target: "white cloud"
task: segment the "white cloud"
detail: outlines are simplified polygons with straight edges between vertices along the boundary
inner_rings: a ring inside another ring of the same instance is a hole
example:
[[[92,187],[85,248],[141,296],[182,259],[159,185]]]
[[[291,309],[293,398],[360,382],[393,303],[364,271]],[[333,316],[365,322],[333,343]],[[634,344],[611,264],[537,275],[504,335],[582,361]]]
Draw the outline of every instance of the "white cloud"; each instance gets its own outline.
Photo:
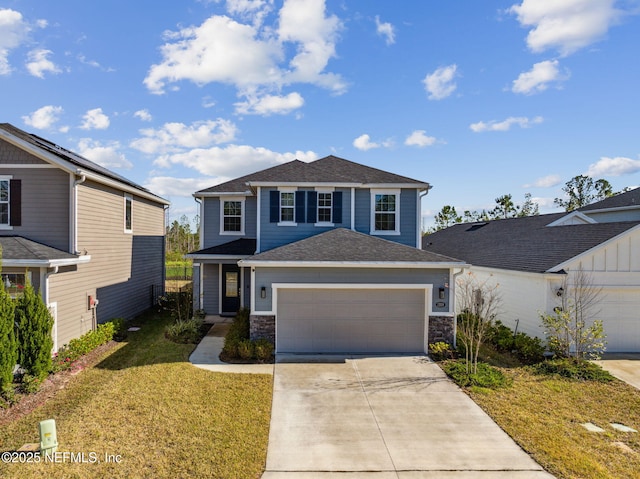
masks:
[[[240,102],[235,104],[236,109],[236,113],[243,114],[253,114],[267,116],[274,114],[287,114],[297,109],[301,108],[304,104],[304,99],[298,92],[293,92],[285,96],[271,95],[267,95],[260,97],[248,97],[246,102]]]
[[[523,185],[524,188],[537,187],[543,188],[552,187],[556,186],[561,183],[561,179],[559,175],[554,174],[548,175],[537,179],[532,183]]]
[[[432,100],[441,100],[451,95],[456,90],[457,86],[454,80],[456,76],[457,69],[457,65],[453,64],[451,65],[437,68],[433,73],[427,74],[423,81],[426,90],[429,94],[428,98]]]
[[[375,19],[376,27],[377,34],[384,37],[387,45],[395,44],[395,33],[394,28],[392,24],[387,22],[380,22],[379,16],[376,15]]]
[[[22,44],[26,39],[30,29],[29,25],[24,21],[21,13],[11,9],[0,9],[0,75],[8,75],[12,70],[9,60],[9,55],[11,50],[16,48]]]
[[[108,116],[104,114],[101,108],[94,108],[96,109],[88,110],[83,117],[83,122],[79,128],[87,130],[96,129],[106,129],[110,126],[110,121]]]
[[[552,49],[557,49],[561,55],[566,56],[603,38],[609,29],[624,13],[615,7],[616,0],[523,0],[521,4],[512,5],[507,11],[516,15],[520,24],[524,27],[531,28],[527,36],[527,45],[532,52],[537,53]]]
[[[635,160],[624,157],[617,157],[613,158],[607,157],[601,157],[599,161],[590,165],[586,174],[594,178],[600,178],[604,176],[622,176],[640,172],[640,160]]]
[[[147,122],[152,121],[152,116],[147,109],[143,109],[135,112],[133,116],[140,119],[142,121],[143,121]]]
[[[88,138],[79,139],[78,146],[78,153],[88,159],[106,168],[112,168],[131,169],[133,166],[131,162],[127,160],[124,154],[118,151],[120,148],[120,143],[116,141],[105,144]]]
[[[193,192],[213,186],[230,180],[231,178],[227,177],[205,178],[179,178],[164,176],[157,176],[151,178],[145,183],[144,187],[163,197],[173,196],[182,197],[191,197]]]
[[[436,143],[437,139],[431,136],[427,136],[425,130],[415,130],[407,137],[405,141],[405,145],[410,146],[416,146],[420,147],[431,146]]]
[[[60,73],[61,70],[50,60],[47,57],[53,52],[45,49],[37,49],[29,52],[28,55],[28,59],[26,66],[30,74],[39,78],[44,78],[44,72],[56,73]]]
[[[558,60],[548,60],[534,64],[530,71],[521,73],[516,80],[513,81],[512,91],[515,93],[520,93],[528,95],[546,90],[551,82],[557,82],[564,81],[569,75],[561,75],[558,67],[559,63]]]
[[[487,122],[481,121],[470,125],[470,129],[475,132],[496,131],[506,131],[510,130],[511,126],[516,125],[520,126],[522,128],[527,128],[535,124],[543,123],[543,117],[538,116],[531,119],[524,117],[511,117],[499,122],[494,120]]]
[[[297,151],[293,153],[278,153],[262,147],[256,147],[245,145],[229,145],[225,147],[196,148],[179,153],[162,156],[155,160],[154,164],[163,168],[167,168],[174,164],[181,165],[195,170],[204,175],[213,176],[222,176],[233,178],[297,159],[301,161],[309,162],[318,159],[317,154],[311,151]]]
[[[53,127],[53,125],[59,121],[59,117],[64,111],[62,107],[60,106],[47,105],[42,107],[28,115],[22,117],[22,119],[26,125],[43,130],[47,130]]]
[[[176,153],[188,148],[201,148],[217,144],[226,143],[234,140],[237,133],[237,126],[230,121],[219,118],[215,120],[193,122],[189,127],[183,123],[173,122],[164,124],[162,128],[158,129],[149,128],[140,130],[142,137],[132,141],[130,145],[131,147],[148,154],[157,154]]]
[[[243,23],[227,16],[212,16],[198,26],[193,26],[165,34],[166,43],[160,47],[162,61],[151,66],[143,84],[154,94],[163,94],[168,85],[187,80],[200,85],[216,82],[231,84],[237,88],[239,96],[248,98],[247,103],[259,101],[262,96],[268,97],[280,91],[282,86],[298,83],[314,84],[338,93],[346,91],[346,84],[339,75],[325,71],[328,61],[336,55],[335,47],[338,32],[343,26],[335,15],[326,16],[324,0],[286,0],[279,12],[277,24],[263,26],[255,18],[270,9],[273,2],[247,1],[238,0],[227,3],[227,12],[253,18],[253,24]]]
[[[381,142],[372,142],[370,137],[368,134],[364,134],[356,138],[353,142],[353,146],[362,151],[366,151],[370,149],[385,147],[387,148],[393,146],[393,142],[391,139],[385,140]]]

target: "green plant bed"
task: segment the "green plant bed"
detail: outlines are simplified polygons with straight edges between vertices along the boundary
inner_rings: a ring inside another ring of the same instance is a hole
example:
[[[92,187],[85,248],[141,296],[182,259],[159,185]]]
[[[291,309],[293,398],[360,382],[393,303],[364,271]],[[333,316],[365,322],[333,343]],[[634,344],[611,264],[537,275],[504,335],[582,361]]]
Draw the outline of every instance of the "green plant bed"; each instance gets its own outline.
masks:
[[[474,387],[493,389],[508,387],[512,384],[512,380],[504,375],[500,370],[488,364],[480,362],[477,365],[477,373],[468,373],[466,361],[462,359],[450,360],[440,363],[441,367],[448,376],[461,387],[465,388]]]
[[[558,376],[566,379],[587,381],[610,382],[615,379],[611,374],[603,369],[598,365],[588,361],[571,358],[562,358],[545,361],[537,364],[531,367],[533,372],[540,375],[545,375]]]

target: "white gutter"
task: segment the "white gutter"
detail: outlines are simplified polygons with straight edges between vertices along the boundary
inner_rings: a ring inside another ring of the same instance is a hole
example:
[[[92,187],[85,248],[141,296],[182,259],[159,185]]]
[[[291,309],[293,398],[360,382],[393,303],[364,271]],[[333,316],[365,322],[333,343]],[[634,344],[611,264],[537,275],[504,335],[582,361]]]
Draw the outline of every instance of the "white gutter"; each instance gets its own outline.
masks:
[[[70,252],[73,254],[78,254],[78,190],[77,186],[85,182],[86,180],[86,176],[82,175],[78,179],[74,173],[71,177],[70,203],[71,201],[70,216],[70,239],[71,243]]]
[[[351,202],[350,209],[351,209],[350,213],[351,219],[350,217],[351,225],[351,230],[355,232],[355,189],[353,186],[351,189]]]
[[[260,215],[261,209],[261,187],[258,186],[256,189],[256,203],[257,201],[256,210],[256,222],[257,220],[256,229],[256,249],[255,254],[260,253],[261,249],[261,213]]]
[[[204,199],[194,195],[195,202],[199,205],[199,229],[200,227],[199,236],[199,249],[203,249],[204,241]]]
[[[9,259],[3,259],[2,264],[6,267],[29,267],[40,268],[44,267],[48,268],[52,268],[64,266],[70,266],[89,263],[91,259],[91,255],[84,255],[77,258],[45,260],[31,260]]]
[[[460,262],[436,262],[394,261],[314,261],[280,261],[252,260],[239,260],[239,266],[244,267],[310,267],[319,268],[317,267],[327,268],[391,268],[414,269],[440,269],[457,267],[464,268],[471,266]]]
[[[59,270],[59,266],[54,266],[53,271],[45,273],[45,285],[44,292],[45,292],[43,300],[48,307],[49,304],[49,296],[50,298],[49,289],[49,277],[54,274],[57,274]]]
[[[416,248],[422,249],[422,233],[421,229],[422,225],[421,211],[422,203],[422,198],[426,196],[431,188],[427,188],[427,189],[420,191],[417,198],[417,235]]]

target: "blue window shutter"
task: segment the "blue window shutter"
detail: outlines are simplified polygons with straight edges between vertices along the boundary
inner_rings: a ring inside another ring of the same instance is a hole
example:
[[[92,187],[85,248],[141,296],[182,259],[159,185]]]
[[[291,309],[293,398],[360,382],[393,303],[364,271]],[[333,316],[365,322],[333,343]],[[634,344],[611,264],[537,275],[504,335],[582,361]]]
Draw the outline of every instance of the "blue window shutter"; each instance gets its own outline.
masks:
[[[317,192],[313,191],[307,191],[307,214],[306,223],[313,223],[317,222]]]
[[[279,222],[280,216],[280,196],[279,191],[275,190],[270,190],[270,222],[275,223]]]
[[[305,191],[295,191],[295,221],[298,223],[305,223],[305,198],[306,196]]]
[[[342,192],[337,191],[333,193],[333,223],[338,224],[342,223]]]

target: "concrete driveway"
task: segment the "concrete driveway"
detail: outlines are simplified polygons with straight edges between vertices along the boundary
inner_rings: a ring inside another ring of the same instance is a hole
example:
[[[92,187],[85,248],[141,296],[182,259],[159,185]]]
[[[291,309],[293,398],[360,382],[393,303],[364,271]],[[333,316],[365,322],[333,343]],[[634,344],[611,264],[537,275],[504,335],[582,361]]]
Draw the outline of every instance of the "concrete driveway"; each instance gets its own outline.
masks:
[[[273,406],[266,469],[262,479],[361,478],[389,479],[452,478],[488,478],[497,479],[552,478],[512,440],[465,394],[446,377],[439,367],[423,356],[330,358],[323,358],[321,362],[313,362],[313,357],[281,357],[275,366]]]
[[[595,362],[614,376],[640,390],[640,353],[608,353],[603,355],[602,359]]]

